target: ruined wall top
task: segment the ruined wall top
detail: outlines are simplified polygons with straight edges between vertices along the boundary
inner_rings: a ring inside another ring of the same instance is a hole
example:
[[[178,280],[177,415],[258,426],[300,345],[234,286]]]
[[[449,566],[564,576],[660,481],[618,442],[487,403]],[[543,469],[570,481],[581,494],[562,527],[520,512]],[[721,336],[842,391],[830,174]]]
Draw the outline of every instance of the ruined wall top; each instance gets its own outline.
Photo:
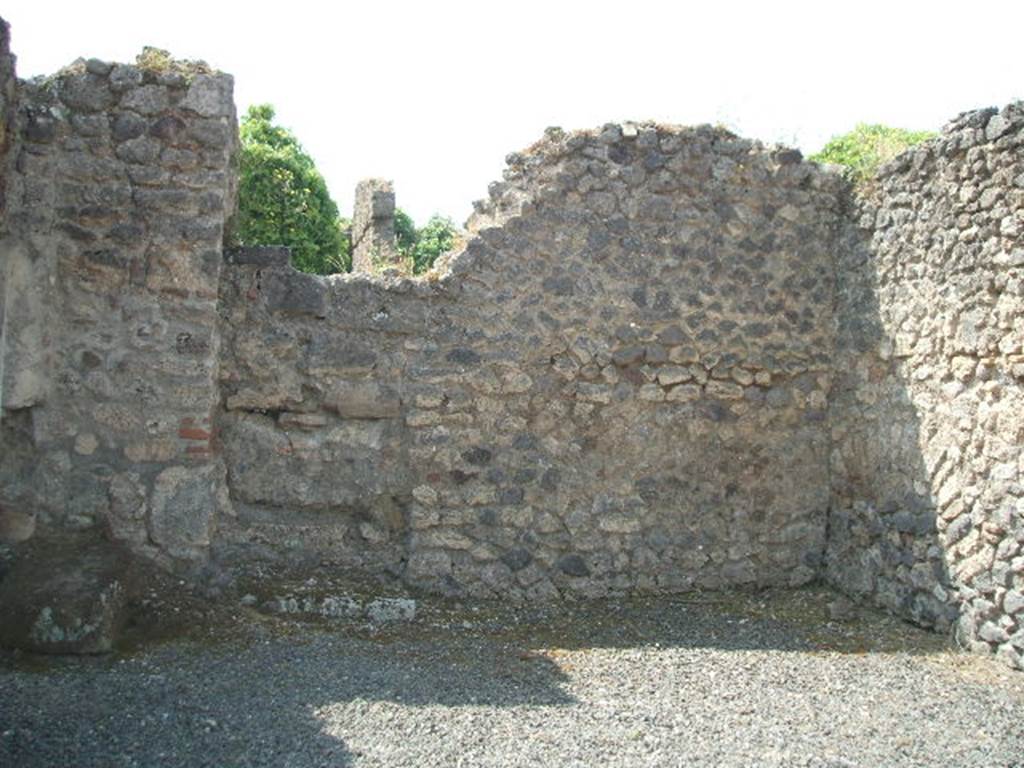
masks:
[[[1000,151],[1020,141],[1016,134],[1024,120],[1024,101],[1015,101],[1006,105],[1001,109],[993,107],[966,111],[946,123],[938,136],[910,148],[879,168],[875,178],[881,181],[905,174],[910,170],[927,173],[926,163],[931,159],[943,156],[954,156],[990,144],[989,150]]]
[[[492,183],[488,189],[488,199],[475,202],[469,229],[480,230],[526,211],[530,205],[556,199],[560,194],[593,195],[595,200],[608,193],[617,194],[644,186],[654,193],[678,188],[680,177],[686,176],[693,183],[721,186],[752,163],[757,169],[752,180],[792,185],[813,182],[813,188],[835,190],[843,184],[841,177],[815,165],[801,162],[801,152],[790,148],[766,146],[760,141],[741,138],[720,127],[625,122],[608,124],[596,129],[565,131],[560,128],[548,128],[542,138],[525,150],[508,154],[502,181]],[[582,186],[569,185],[567,181],[587,175],[595,177]]]

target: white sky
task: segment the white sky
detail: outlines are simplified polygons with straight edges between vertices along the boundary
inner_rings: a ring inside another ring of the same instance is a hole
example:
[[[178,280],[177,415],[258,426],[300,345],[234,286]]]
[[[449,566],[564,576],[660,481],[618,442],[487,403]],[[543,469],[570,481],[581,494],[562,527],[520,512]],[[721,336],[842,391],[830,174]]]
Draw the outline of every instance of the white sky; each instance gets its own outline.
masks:
[[[7,0],[0,12],[12,26],[12,44],[21,77],[51,73],[80,56],[132,62],[144,44],[167,49],[180,58],[200,58],[235,76],[239,112],[252,103],[270,102],[314,158],[345,216],[356,180],[372,175],[394,179],[399,204],[421,222],[436,211],[463,221],[490,181],[500,178],[504,155],[532,144],[549,124],[579,129],[626,119],[683,123],[723,123],[742,135],[799,146],[806,154],[861,121],[935,130],[960,111],[1024,98],[1024,0],[749,2],[691,2],[525,0],[456,2],[452,0],[329,2],[222,3],[215,0],[64,2]]]

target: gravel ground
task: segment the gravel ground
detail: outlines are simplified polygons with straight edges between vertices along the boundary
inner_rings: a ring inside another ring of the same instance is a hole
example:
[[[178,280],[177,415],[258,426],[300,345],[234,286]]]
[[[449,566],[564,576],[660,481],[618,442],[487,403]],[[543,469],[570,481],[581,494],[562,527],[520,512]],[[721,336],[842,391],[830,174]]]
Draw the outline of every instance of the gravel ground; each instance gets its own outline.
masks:
[[[828,623],[821,614],[829,593],[813,590],[564,605],[532,610],[488,605],[422,605],[415,623],[377,627],[355,623],[299,623],[232,606],[224,609],[213,638],[194,631],[201,617],[181,621],[193,631],[102,659],[0,658],[0,766],[550,766],[1024,766],[1024,674],[1010,672],[994,660],[962,654],[944,639],[868,611],[849,624]]]

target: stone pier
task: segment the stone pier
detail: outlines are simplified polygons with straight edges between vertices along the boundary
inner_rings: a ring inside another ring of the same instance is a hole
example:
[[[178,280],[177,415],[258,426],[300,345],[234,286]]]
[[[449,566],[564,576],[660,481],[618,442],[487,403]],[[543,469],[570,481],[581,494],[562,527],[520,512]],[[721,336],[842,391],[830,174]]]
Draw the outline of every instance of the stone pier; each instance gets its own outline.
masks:
[[[367,179],[360,182],[356,187],[352,231],[352,246],[353,272],[374,273],[390,268],[401,268],[401,259],[396,245],[394,216],[395,212],[395,196],[391,180]]]

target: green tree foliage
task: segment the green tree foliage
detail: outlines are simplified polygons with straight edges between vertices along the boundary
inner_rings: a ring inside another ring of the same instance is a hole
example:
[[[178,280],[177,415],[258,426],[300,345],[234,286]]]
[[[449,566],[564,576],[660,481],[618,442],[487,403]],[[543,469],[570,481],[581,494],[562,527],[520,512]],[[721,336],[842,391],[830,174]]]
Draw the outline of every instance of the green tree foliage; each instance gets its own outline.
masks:
[[[414,229],[414,238],[403,247],[403,241],[396,215],[396,231],[400,251],[412,261],[414,274],[421,274],[429,270],[440,255],[453,249],[459,236],[459,230],[450,219],[434,214],[423,227]]]
[[[935,132],[923,131],[912,131],[880,125],[858,124],[852,131],[832,138],[821,151],[808,158],[819,163],[829,163],[845,166],[848,176],[856,182],[865,182],[874,176],[880,166],[910,147],[935,136]]]
[[[330,196],[323,178],[292,132],[274,124],[275,111],[271,105],[264,104],[251,107],[240,123],[241,151],[237,237],[242,244],[285,245],[292,249],[292,264],[299,270],[320,274],[348,271],[351,262],[347,229],[350,222],[340,219],[337,206]]]
[[[416,245],[418,233],[413,220],[409,215],[400,208],[396,208],[394,215],[394,225],[397,249],[402,256],[406,258],[411,258]]]
[[[255,245],[286,245],[292,249],[292,263],[297,269],[318,274],[345,272],[351,270],[350,221],[339,217],[337,206],[330,196],[323,178],[294,135],[286,129],[274,124],[275,111],[271,105],[251,106],[241,122],[240,133],[242,147],[239,189],[239,212],[236,235],[240,243]],[[421,274],[429,270],[439,255],[453,248],[459,236],[459,230],[450,219],[434,215],[423,228],[417,228],[412,218],[400,208],[394,213],[398,252],[410,263],[413,273]]]
[[[413,274],[422,274],[428,271],[440,255],[453,249],[461,234],[459,228],[448,218],[434,214],[422,228],[416,227],[412,218],[401,209],[396,209],[394,219],[396,242],[399,253],[409,265]]]

